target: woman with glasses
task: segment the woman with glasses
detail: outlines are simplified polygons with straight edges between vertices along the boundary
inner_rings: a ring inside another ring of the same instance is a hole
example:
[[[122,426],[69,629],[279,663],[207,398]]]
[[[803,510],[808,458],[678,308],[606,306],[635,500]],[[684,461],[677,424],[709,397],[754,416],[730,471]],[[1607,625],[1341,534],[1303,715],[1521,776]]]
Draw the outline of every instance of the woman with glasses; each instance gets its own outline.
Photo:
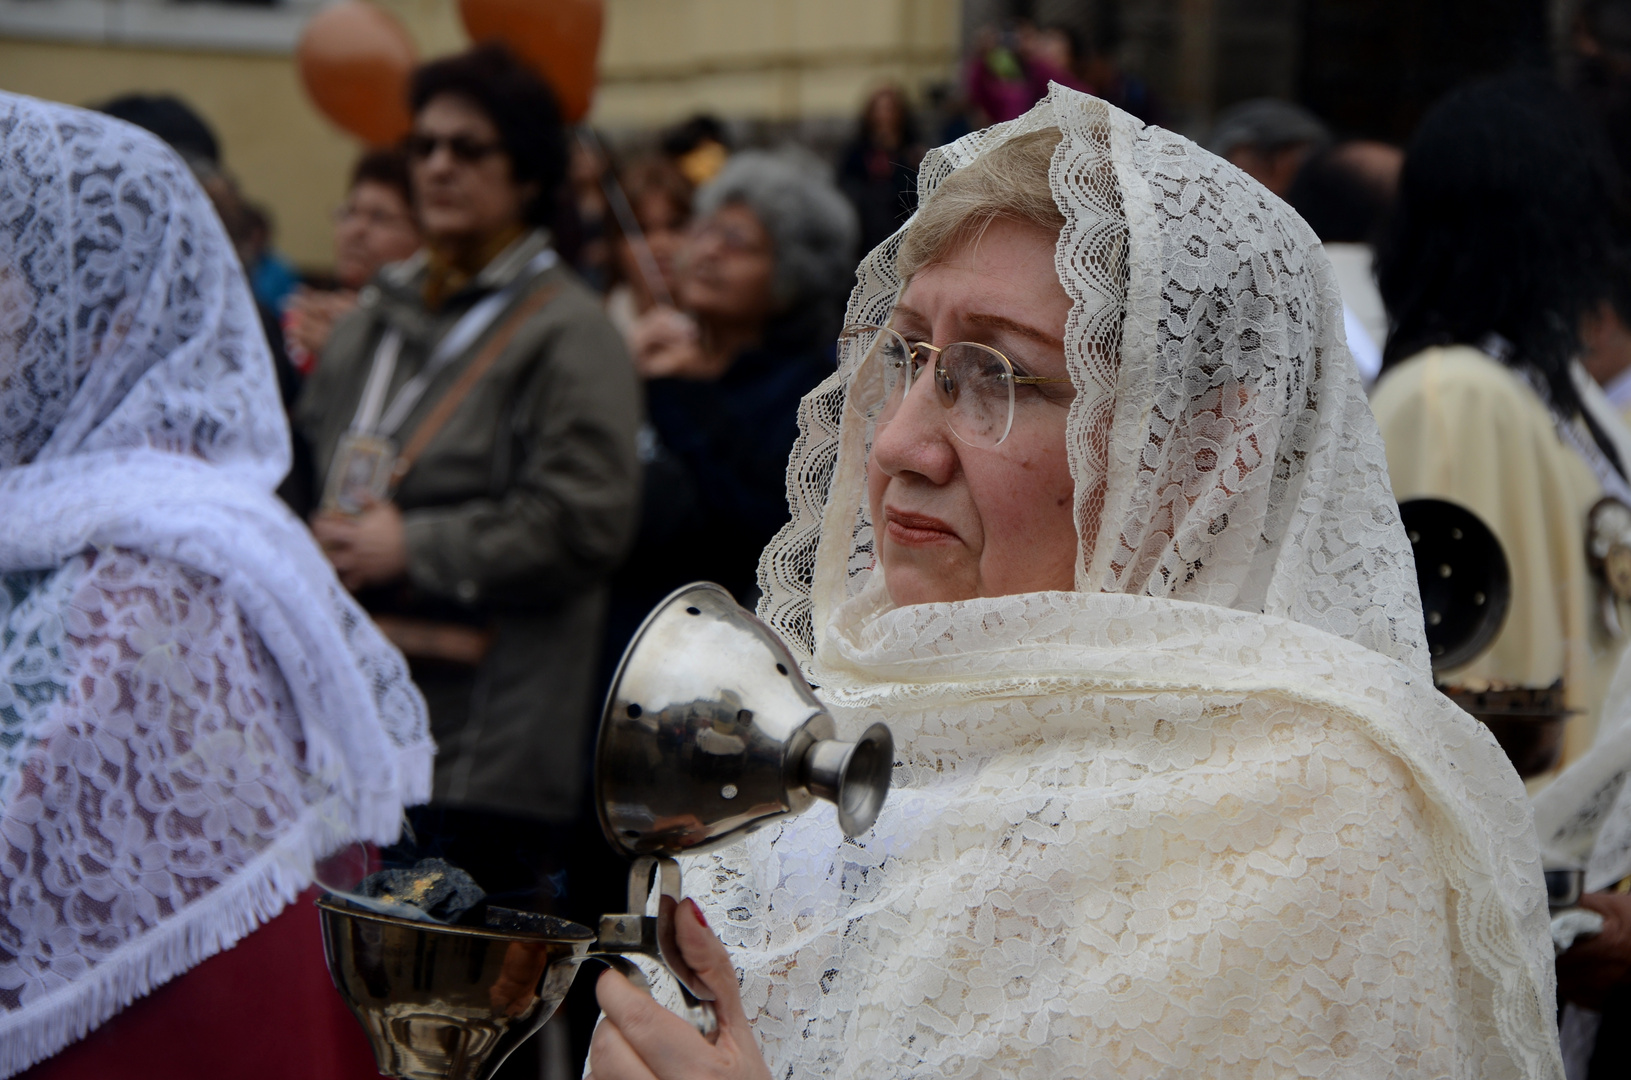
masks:
[[[303,400],[301,419],[327,486],[313,529],[341,578],[407,655],[428,703],[438,751],[432,803],[410,812],[417,846],[403,855],[439,855],[465,868],[490,895],[523,894],[532,902],[563,907],[561,871],[598,689],[594,681],[609,575],[632,539],[638,491],[638,385],[625,347],[592,294],[557,257],[548,227],[565,167],[564,141],[554,99],[544,84],[502,47],[489,45],[420,68],[412,82],[413,129],[405,144],[425,248],[412,258],[388,267],[360,294],[358,311],[337,324]]]
[[[712,1045],[613,973],[596,987],[606,1015],[590,1055],[594,1080],[709,1077],[1559,1077],[1549,940],[1537,845],[1522,787],[1487,731],[1433,690],[1410,549],[1389,490],[1382,446],[1345,344],[1337,281],[1313,234],[1288,208],[1233,166],[1091,97],[1056,86],[1030,113],[928,154],[921,207],[904,232],[863,261],[836,372],[805,399],[787,483],[795,516],[764,553],[762,615],[799,653],[842,730],[884,720],[896,735],[895,786],[874,828],[850,842],[818,811],[688,862],[678,944],[716,998],[720,1032]]]
[[[298,288],[283,310],[282,323],[291,359],[302,375],[309,376],[337,320],[355,308],[359,291],[387,264],[407,259],[420,249],[421,240],[414,212],[406,155],[398,149],[370,150],[355,164],[345,203],[336,212],[334,222],[335,255],[334,268],[335,289]]]

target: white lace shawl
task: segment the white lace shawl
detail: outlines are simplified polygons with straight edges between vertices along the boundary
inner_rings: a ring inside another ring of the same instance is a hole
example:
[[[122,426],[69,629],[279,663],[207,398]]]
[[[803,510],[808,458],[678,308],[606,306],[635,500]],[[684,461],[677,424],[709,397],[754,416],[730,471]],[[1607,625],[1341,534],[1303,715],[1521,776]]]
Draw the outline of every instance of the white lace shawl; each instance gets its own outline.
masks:
[[[1604,890],[1631,874],[1631,782],[1631,701],[1631,653],[1619,663],[1605,696],[1598,731],[1589,751],[1534,796],[1536,828],[1547,862],[1560,867],[1585,867],[1587,890]]]
[[[424,706],[402,659],[343,590],[305,529],[271,493],[289,466],[289,440],[267,347],[242,274],[214,212],[181,160],[145,132],[94,113],[0,93],[0,1077],[59,1050],[145,992],[226,947],[276,913],[312,880],[312,860],[346,840],[394,840],[404,804],[428,798],[432,748]]]
[[[951,170],[1012,134],[1055,125],[1063,131],[1050,176],[1066,221],[1057,250],[1059,275],[1073,301],[1065,341],[1079,395],[1068,426],[1082,543],[1077,590],[891,609],[874,574],[863,487],[868,432],[842,405],[857,355],[806,398],[788,480],[793,519],[764,554],[761,613],[799,650],[845,731],[882,718],[897,736],[895,787],[873,831],[845,842],[825,808],[686,864],[687,882],[736,956],[755,1029],[776,1077],[1559,1077],[1553,975],[1537,849],[1524,790],[1487,731],[1432,688],[1410,554],[1387,483],[1382,447],[1342,339],[1341,308],[1330,268],[1307,226],[1257,184],[1218,158],[1089,97],[1057,87],[1029,114],[929,154],[919,186],[924,202]],[[863,262],[849,318],[878,322],[898,293],[892,240]]]

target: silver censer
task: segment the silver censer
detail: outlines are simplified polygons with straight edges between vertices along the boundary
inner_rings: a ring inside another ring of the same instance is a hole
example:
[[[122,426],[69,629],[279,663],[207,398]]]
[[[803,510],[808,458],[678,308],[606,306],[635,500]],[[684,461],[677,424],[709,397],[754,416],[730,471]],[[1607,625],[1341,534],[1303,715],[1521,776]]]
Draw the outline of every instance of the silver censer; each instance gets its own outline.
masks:
[[[709,851],[771,821],[803,813],[819,799],[835,803],[843,833],[853,837],[871,828],[887,796],[893,761],[893,739],[884,724],[874,724],[854,743],[836,740],[834,722],[814,694],[782,641],[719,586],[699,582],[673,593],[646,618],[623,656],[603,711],[596,751],[595,792],[601,826],[613,848],[633,859],[626,912],[602,915],[598,929],[528,912],[488,913],[488,927],[456,926],[396,917],[332,895],[319,900],[326,959],[333,982],[369,1035],[381,1074],[412,1080],[484,1080],[556,1011],[583,960],[600,959],[644,985],[644,976],[626,957],[637,954],[656,960],[677,980],[682,1000],[681,1014],[710,1039],[717,1029],[710,994],[684,962],[675,943],[673,918],[680,896],[679,854]]]

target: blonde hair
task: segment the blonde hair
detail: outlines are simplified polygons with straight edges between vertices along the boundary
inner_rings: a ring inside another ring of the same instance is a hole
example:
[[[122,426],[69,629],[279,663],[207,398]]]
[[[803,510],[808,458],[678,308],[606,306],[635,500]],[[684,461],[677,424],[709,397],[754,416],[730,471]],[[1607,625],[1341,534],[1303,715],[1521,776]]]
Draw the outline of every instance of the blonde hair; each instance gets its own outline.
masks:
[[[1004,219],[1033,224],[1055,235],[1064,227],[1064,217],[1056,202],[1049,181],[1050,163],[1063,134],[1056,126],[1018,136],[991,149],[946,178],[915,217],[901,242],[896,261],[898,274],[903,281],[977,237],[993,220]]]

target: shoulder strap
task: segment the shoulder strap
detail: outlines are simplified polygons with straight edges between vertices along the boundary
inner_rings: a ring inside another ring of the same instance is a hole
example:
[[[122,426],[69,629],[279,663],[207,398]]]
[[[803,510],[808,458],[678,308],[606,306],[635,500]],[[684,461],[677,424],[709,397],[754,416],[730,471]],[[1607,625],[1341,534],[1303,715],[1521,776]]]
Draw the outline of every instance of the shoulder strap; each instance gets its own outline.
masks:
[[[524,323],[552,300],[558,291],[558,286],[547,285],[529,295],[505,321],[442,397],[431,412],[415,429],[397,459],[390,478],[390,488],[394,490],[429,444],[456,412],[470,392],[491,367]]]

